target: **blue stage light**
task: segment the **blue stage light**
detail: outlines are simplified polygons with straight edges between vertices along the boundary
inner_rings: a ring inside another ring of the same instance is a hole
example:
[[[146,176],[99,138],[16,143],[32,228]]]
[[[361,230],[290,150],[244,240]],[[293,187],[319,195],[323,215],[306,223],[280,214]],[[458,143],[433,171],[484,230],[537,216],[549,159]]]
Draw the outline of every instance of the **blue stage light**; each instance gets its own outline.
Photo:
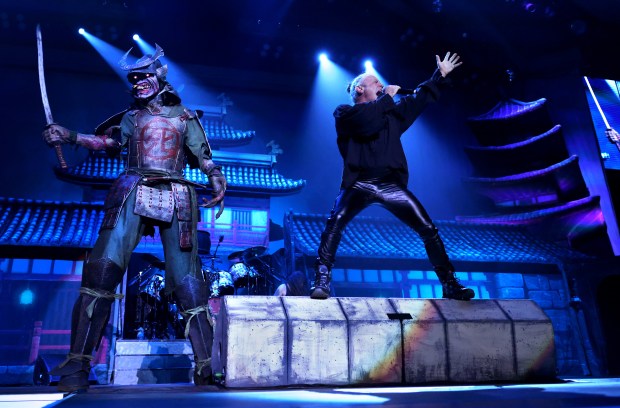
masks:
[[[29,305],[33,303],[34,294],[33,293],[30,289],[26,289],[21,293],[20,298],[20,304],[23,305]]]
[[[367,60],[364,62],[364,66],[366,70],[367,71],[372,70],[373,68],[373,64],[371,60]]]
[[[323,63],[328,61],[329,59],[326,53],[322,52],[324,53],[320,53],[318,57],[319,61]]]
[[[138,34],[134,34],[132,38],[134,39],[132,40],[138,41],[140,40],[140,36]]]
[[[85,30],[83,28],[79,28],[78,32],[80,35],[84,35],[85,34]]]

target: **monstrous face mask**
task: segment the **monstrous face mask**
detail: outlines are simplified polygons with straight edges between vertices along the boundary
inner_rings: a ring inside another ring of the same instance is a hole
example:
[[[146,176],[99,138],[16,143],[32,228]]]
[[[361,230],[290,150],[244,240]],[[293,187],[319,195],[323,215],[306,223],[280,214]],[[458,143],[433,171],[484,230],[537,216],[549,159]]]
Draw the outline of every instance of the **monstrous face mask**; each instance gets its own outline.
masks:
[[[165,81],[167,70],[167,66],[162,64],[158,59],[164,55],[164,53],[160,46],[156,44],[156,49],[154,55],[148,54],[139,59],[133,64],[127,64],[127,58],[131,50],[128,51],[118,63],[122,70],[129,71],[127,78],[132,85],[132,92],[135,98],[145,100],[151,98],[157,94]]]
[[[132,85],[132,92],[135,98],[140,99],[149,99],[158,93],[160,88],[159,82],[156,75],[150,73],[136,72],[132,72],[128,75],[128,79]]]

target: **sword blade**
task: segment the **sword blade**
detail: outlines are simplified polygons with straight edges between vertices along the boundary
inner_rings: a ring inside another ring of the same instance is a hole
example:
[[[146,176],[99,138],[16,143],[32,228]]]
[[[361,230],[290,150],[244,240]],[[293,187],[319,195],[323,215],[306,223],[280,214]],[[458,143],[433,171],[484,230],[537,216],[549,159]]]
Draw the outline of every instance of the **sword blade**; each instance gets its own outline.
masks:
[[[610,126],[604,113],[602,109],[590,83],[587,77],[588,76],[584,76],[584,79],[592,97],[595,104],[603,120],[606,127],[606,129],[610,129]]]
[[[36,30],[37,43],[38,59],[38,66],[39,82],[43,106],[45,114],[46,120],[47,125],[54,123],[50,105],[49,100],[47,95],[45,78],[44,74],[43,55],[42,37],[40,25],[37,25]]]
[[[40,25],[37,25],[36,29],[38,60],[38,66],[39,82],[43,106],[46,119],[46,123],[48,126],[54,123],[47,94],[44,74],[43,55],[43,50],[41,30]],[[67,165],[60,144],[54,144],[54,149],[61,169],[66,170],[68,166]]]

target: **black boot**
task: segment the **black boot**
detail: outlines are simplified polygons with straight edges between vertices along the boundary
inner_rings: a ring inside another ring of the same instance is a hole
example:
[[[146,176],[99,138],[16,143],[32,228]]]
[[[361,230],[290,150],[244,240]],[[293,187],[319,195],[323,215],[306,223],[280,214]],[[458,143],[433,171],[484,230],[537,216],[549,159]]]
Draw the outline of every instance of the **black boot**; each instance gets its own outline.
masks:
[[[451,265],[448,267],[435,267],[435,271],[439,279],[442,284],[443,298],[466,301],[472,299],[475,295],[473,290],[462,285],[459,280],[455,275],[454,269]]]
[[[101,259],[87,263],[84,267],[80,294],[74,305],[72,313],[71,348],[66,360],[50,371],[50,375],[61,376],[57,387],[61,391],[70,393],[85,391],[89,386],[88,379],[91,367],[92,353],[99,344],[109,319],[111,307],[114,299],[119,297],[112,292],[121,280],[123,275],[121,268],[108,259]]]
[[[74,355],[70,354],[65,361],[50,371],[51,376],[52,375],[61,377],[57,387],[59,391],[70,393],[77,393],[85,391],[89,386],[89,376],[91,368],[90,361],[92,360],[92,356],[82,355]]]
[[[322,264],[318,264],[316,267],[316,270],[314,286],[311,290],[311,299],[325,299],[329,298],[330,294],[331,270],[326,266]]]
[[[191,343],[193,348],[195,364],[194,373],[194,385],[203,385],[214,384],[213,380],[211,364],[211,356],[213,341],[213,330],[211,318],[208,309],[208,302],[209,292],[206,283],[191,276],[187,275],[174,290],[175,295],[183,310],[183,314],[187,322],[185,332]]]

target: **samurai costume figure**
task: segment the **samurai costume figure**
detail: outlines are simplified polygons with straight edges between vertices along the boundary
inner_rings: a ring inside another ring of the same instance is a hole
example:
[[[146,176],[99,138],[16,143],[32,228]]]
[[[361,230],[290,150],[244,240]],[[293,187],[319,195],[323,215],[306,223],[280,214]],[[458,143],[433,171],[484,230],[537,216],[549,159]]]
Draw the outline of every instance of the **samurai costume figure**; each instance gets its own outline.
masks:
[[[210,383],[211,377],[210,362],[213,332],[207,308],[209,289],[202,276],[197,241],[198,204],[194,184],[183,177],[183,170],[187,162],[207,175],[212,189],[213,198],[201,205],[208,207],[219,205],[218,218],[223,209],[226,180],[219,167],[212,160],[212,152],[196,112],[184,107],[178,94],[166,80],[167,67],[158,60],[165,54],[158,45],[153,55],[145,55],[133,64],[127,64],[128,51],[118,64],[129,73],[127,77],[132,86],[133,104],[129,109],[110,118],[96,129],[95,134],[82,134],[54,124],[44,130],[43,136],[48,145],[75,144],[93,150],[105,150],[109,154],[119,154],[122,149],[128,150],[125,170],[114,182],[104,202],[105,216],[94,247],[84,267],[80,293],[72,312],[70,352],[65,361],[51,371],[52,375],[60,376],[59,389],[66,392],[75,392],[87,389],[93,350],[98,347],[109,318],[112,304],[120,295],[115,294],[115,289],[121,281],[133,251],[143,236],[153,234],[154,227],[158,227],[164,250],[166,270],[166,292],[173,293],[185,315],[187,323],[185,334],[191,341],[195,358],[194,382],[198,385]]]

